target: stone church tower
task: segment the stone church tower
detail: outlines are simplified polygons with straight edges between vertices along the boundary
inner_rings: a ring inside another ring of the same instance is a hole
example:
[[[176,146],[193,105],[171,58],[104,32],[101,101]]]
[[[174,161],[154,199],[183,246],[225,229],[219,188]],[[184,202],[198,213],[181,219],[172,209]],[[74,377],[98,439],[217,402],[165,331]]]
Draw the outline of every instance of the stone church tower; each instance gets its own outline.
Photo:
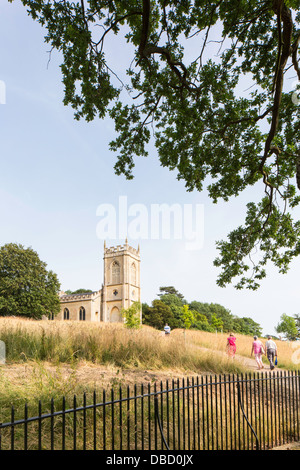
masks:
[[[140,259],[139,246],[137,250],[129,245],[126,238],[125,245],[108,248],[104,245],[104,282],[102,288],[102,302],[101,319],[105,322],[114,322],[122,321],[121,311],[123,308],[127,309],[134,301],[140,301]]]
[[[135,301],[141,301],[140,280],[140,248],[136,249],[128,245],[127,238],[125,244],[107,248],[104,242],[104,272],[102,288],[98,291],[84,294],[75,294],[69,295],[62,292],[60,296],[61,304],[61,310],[57,317],[59,320],[74,320],[104,322],[122,322],[122,308],[126,309]]]

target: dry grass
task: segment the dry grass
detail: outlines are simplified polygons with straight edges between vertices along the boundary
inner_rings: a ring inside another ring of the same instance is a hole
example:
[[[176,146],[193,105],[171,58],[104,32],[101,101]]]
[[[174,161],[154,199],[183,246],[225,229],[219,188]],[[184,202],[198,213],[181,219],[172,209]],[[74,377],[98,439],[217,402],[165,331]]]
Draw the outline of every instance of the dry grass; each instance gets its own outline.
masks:
[[[228,361],[225,354],[215,354],[226,352],[226,344],[227,334],[219,334],[190,330],[174,330],[170,337],[166,338],[163,333],[145,325],[140,330],[131,330],[126,328],[121,324],[98,324],[85,322],[38,321],[1,317],[0,322],[0,338],[6,345],[7,362],[11,364],[32,361],[49,361],[55,364],[66,363],[75,363],[82,360],[98,364],[112,365],[118,367],[161,369],[179,368],[192,370],[196,372],[207,371],[218,373],[225,372],[241,372],[243,368],[237,362],[235,371],[233,367]],[[298,368],[297,353],[300,344],[277,341],[279,366],[286,369],[294,370]],[[253,338],[237,334],[237,355],[249,358],[250,356]]]
[[[226,344],[227,334],[215,334],[198,331],[173,330],[170,337],[165,337],[163,333],[152,328],[145,326],[138,330],[129,330],[121,324],[96,324],[85,322],[36,321],[13,318],[0,318],[0,338],[6,345],[7,359],[6,364],[0,367],[0,421],[10,421],[11,405],[14,405],[16,416],[22,416],[26,402],[31,415],[37,415],[37,404],[40,399],[43,403],[43,410],[49,410],[50,399],[53,398],[59,407],[63,395],[71,407],[74,394],[79,397],[85,392],[91,396],[93,390],[101,390],[117,386],[121,386],[187,377],[208,373],[217,374],[246,372],[247,368],[238,358],[249,358],[253,339],[242,335],[237,335],[237,357],[235,361],[228,360],[226,353]],[[292,357],[296,351],[292,344],[277,341],[280,366],[286,369],[298,369]]]
[[[22,320],[11,318],[0,318],[0,338],[6,345],[7,364],[31,361],[49,361],[55,364],[64,363],[75,363],[83,360],[98,364],[113,365],[119,367],[161,369],[179,368],[199,372],[203,370],[218,373],[223,371],[232,372],[240,372],[239,364],[228,363],[227,359],[206,351],[201,351],[188,332],[185,337],[182,330],[174,331],[170,338],[165,338],[158,330],[145,326],[138,330],[131,330],[126,328],[121,324],[96,324],[79,322],[39,321]]]
[[[300,354],[300,342],[276,341],[278,352],[278,367],[289,370],[299,370]],[[188,341],[195,345],[219,351],[226,352],[226,345],[228,334],[224,333],[215,334],[198,331],[189,331],[185,333],[188,337]],[[249,336],[235,334],[237,339],[236,343],[237,347],[237,354],[244,357],[250,358],[253,338]],[[266,339],[264,338],[259,338],[265,346]],[[264,362],[268,363],[266,357],[264,357]]]
[[[0,402],[7,399],[11,402],[27,398],[54,394],[61,395],[69,390],[73,391],[96,387],[108,387],[112,385],[139,383],[209,373],[217,374],[245,372],[247,362],[239,361],[239,357],[249,359],[253,338],[237,334],[237,359],[233,362],[228,360],[226,353],[226,342],[227,334],[215,334],[198,331],[174,330],[170,337],[165,337],[162,332],[146,326],[138,330],[129,330],[121,324],[96,324],[80,322],[40,321],[26,320],[15,318],[0,318],[0,340],[5,341],[7,356],[6,365],[0,367]],[[278,341],[279,366],[290,370],[299,368],[293,359],[296,351],[292,344]]]
[[[10,407],[14,405],[16,412],[27,402],[32,413],[36,414],[37,400],[48,403],[51,397],[59,401],[63,395],[70,400],[74,393],[81,396],[83,392],[92,393],[92,390],[151,382],[167,379],[173,379],[205,373],[238,373],[244,370],[242,365],[237,360],[234,364],[221,354],[216,354],[213,350],[207,351],[192,343],[189,333],[185,335],[182,330],[174,331],[171,336],[166,338],[162,333],[152,328],[145,326],[138,330],[129,330],[121,324],[94,324],[86,322],[37,321],[14,318],[0,318],[0,339],[6,344],[6,364],[0,367],[0,403],[2,419],[9,419]]]

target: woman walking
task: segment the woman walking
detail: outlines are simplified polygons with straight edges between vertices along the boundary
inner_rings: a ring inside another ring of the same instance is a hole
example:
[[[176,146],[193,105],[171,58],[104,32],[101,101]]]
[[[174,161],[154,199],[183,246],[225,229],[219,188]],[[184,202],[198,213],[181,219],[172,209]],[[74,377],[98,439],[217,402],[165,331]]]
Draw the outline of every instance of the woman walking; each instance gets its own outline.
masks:
[[[252,356],[254,352],[255,359],[256,361],[258,366],[258,370],[263,369],[264,367],[262,361],[262,354],[264,354],[264,350],[262,342],[260,340],[259,341],[257,336],[254,336],[254,340],[252,344],[251,356]]]
[[[235,338],[233,333],[230,333],[229,337],[227,339],[227,350],[228,356],[232,358],[232,360],[235,356],[236,350],[236,346],[235,341],[236,343],[236,338]]]

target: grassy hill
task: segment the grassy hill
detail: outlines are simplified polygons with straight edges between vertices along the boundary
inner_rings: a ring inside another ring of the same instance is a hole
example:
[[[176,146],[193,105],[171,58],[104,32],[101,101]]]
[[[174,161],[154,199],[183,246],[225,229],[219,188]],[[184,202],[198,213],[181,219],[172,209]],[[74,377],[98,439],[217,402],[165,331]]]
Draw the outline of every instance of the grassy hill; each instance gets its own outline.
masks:
[[[129,330],[121,324],[98,324],[79,322],[39,321],[2,317],[0,321],[0,340],[6,344],[6,364],[0,366],[0,404],[29,400],[46,397],[66,395],[96,388],[109,388],[115,385],[125,385],[206,374],[222,374],[243,373],[255,370],[255,363],[253,359],[249,361],[253,338],[237,334],[237,355],[234,361],[228,359],[226,352],[226,342],[227,334],[219,334],[197,331],[175,329],[168,338],[163,333],[145,325],[140,330]],[[279,358],[280,366],[286,369],[297,369],[297,364],[292,363],[292,357],[295,351],[290,343],[278,342]],[[251,361],[252,367],[248,368]]]
[[[22,363],[33,361],[46,361],[55,364],[60,363],[77,364],[82,360],[95,364],[112,365],[123,368],[134,368],[167,369],[178,368],[195,372],[229,373],[245,371],[244,367],[238,360],[234,362],[228,360],[225,353],[227,333],[211,333],[194,330],[173,330],[171,336],[166,338],[162,332],[148,326],[135,330],[126,329],[123,324],[100,324],[80,322],[38,321],[15,318],[1,317],[0,322],[0,338],[6,345],[6,360],[7,364]],[[286,342],[277,342],[281,366],[285,368],[293,369],[297,368],[292,360],[294,349],[293,345]],[[237,356],[250,357],[253,338],[245,335],[237,335]]]

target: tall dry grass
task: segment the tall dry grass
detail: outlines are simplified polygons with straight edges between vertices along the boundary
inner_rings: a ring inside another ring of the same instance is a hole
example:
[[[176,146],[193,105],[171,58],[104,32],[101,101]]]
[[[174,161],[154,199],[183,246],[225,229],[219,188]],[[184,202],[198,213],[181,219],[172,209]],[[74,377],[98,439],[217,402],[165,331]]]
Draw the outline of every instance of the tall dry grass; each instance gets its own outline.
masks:
[[[121,324],[99,324],[78,322],[44,321],[23,320],[15,318],[0,318],[0,339],[6,344],[6,362],[11,363],[17,363],[29,361],[47,361],[55,364],[64,363],[73,363],[83,360],[98,364],[109,364],[124,368],[173,369],[171,368],[182,369],[196,372],[207,371],[215,373],[236,373],[244,370],[238,362],[233,363],[228,361],[226,357],[215,353],[213,347],[209,352],[201,350],[198,346],[202,342],[196,333],[188,332],[184,335],[182,330],[174,331],[170,337],[166,338],[161,332],[146,326],[136,330],[127,329]]]
[[[62,395],[66,397],[67,405],[71,407],[74,393],[79,396],[84,392],[92,396],[93,391],[90,386],[77,380],[76,370],[81,367],[82,361],[128,369],[169,370],[183,370],[185,374],[209,372],[216,374],[245,372],[245,367],[238,361],[229,361],[225,353],[227,334],[216,334],[198,331],[173,330],[170,337],[165,337],[162,332],[146,326],[138,330],[129,330],[121,324],[97,324],[85,322],[39,321],[1,317],[0,322],[0,340],[5,342],[7,355],[6,360],[8,365],[34,363],[34,371],[26,381],[15,381],[5,373],[5,365],[0,367],[0,421],[10,421],[11,405],[14,405],[15,415],[21,417],[27,402],[29,414],[37,416],[38,411],[37,404],[40,399],[43,403],[44,411],[49,411],[50,400],[54,399],[57,407],[61,406]],[[279,365],[286,369],[298,369],[293,359],[296,350],[291,343],[277,342],[279,355]],[[253,338],[237,334],[237,354],[249,358]],[[74,368],[74,374],[64,375],[60,368],[61,364],[67,364]],[[51,363],[57,371],[50,373],[44,364]]]
[[[226,333],[211,333],[199,331],[187,331],[186,336],[189,342],[196,346],[213,350],[218,351],[226,352],[226,346],[228,334]],[[278,367],[287,370],[299,370],[300,358],[300,342],[292,342],[275,340],[278,352]],[[252,350],[253,337],[237,334],[235,334],[237,341],[236,340],[237,349],[236,354],[247,358],[251,358],[251,348]],[[259,338],[265,347],[266,338]],[[268,364],[267,356],[263,356],[263,361]]]
[[[218,334],[192,330],[174,330],[168,339],[159,331],[147,326],[137,330],[126,329],[123,324],[98,324],[86,322],[67,321],[40,321],[3,317],[0,320],[0,338],[6,345],[6,359],[8,363],[17,363],[29,361],[49,361],[53,363],[73,363],[83,360],[92,362],[96,364],[111,364],[120,367],[143,367],[155,369],[168,368],[181,368],[193,371],[208,371],[217,373],[230,372],[242,372],[242,367],[239,363],[233,364],[227,361],[226,355],[218,354],[226,352],[227,333]],[[277,340],[279,367],[292,370],[297,370],[300,357],[300,342],[290,343]],[[237,355],[250,358],[253,337],[236,334]],[[264,345],[266,339],[261,339]]]
[[[37,404],[40,399],[43,403],[44,410],[48,411],[52,397],[59,405],[63,395],[71,407],[73,394],[80,396],[84,392],[92,394],[91,386],[77,380],[79,367],[89,362],[122,369],[141,370],[163,370],[199,374],[205,371],[215,373],[241,373],[243,369],[239,362],[233,363],[213,351],[202,351],[184,336],[182,331],[174,331],[168,339],[155,329],[144,326],[138,330],[129,330],[121,324],[97,324],[80,322],[42,321],[25,320],[16,318],[0,318],[0,339],[6,344],[6,363],[8,367],[19,365],[30,365],[30,377],[26,376],[26,380],[16,379],[6,373],[6,365],[0,366],[0,422],[8,421],[12,405],[14,405],[15,415],[20,417],[24,411],[24,403],[28,404],[29,414],[37,415]],[[65,377],[61,368],[61,364],[68,364],[74,372]],[[53,365],[49,372],[49,363]]]

